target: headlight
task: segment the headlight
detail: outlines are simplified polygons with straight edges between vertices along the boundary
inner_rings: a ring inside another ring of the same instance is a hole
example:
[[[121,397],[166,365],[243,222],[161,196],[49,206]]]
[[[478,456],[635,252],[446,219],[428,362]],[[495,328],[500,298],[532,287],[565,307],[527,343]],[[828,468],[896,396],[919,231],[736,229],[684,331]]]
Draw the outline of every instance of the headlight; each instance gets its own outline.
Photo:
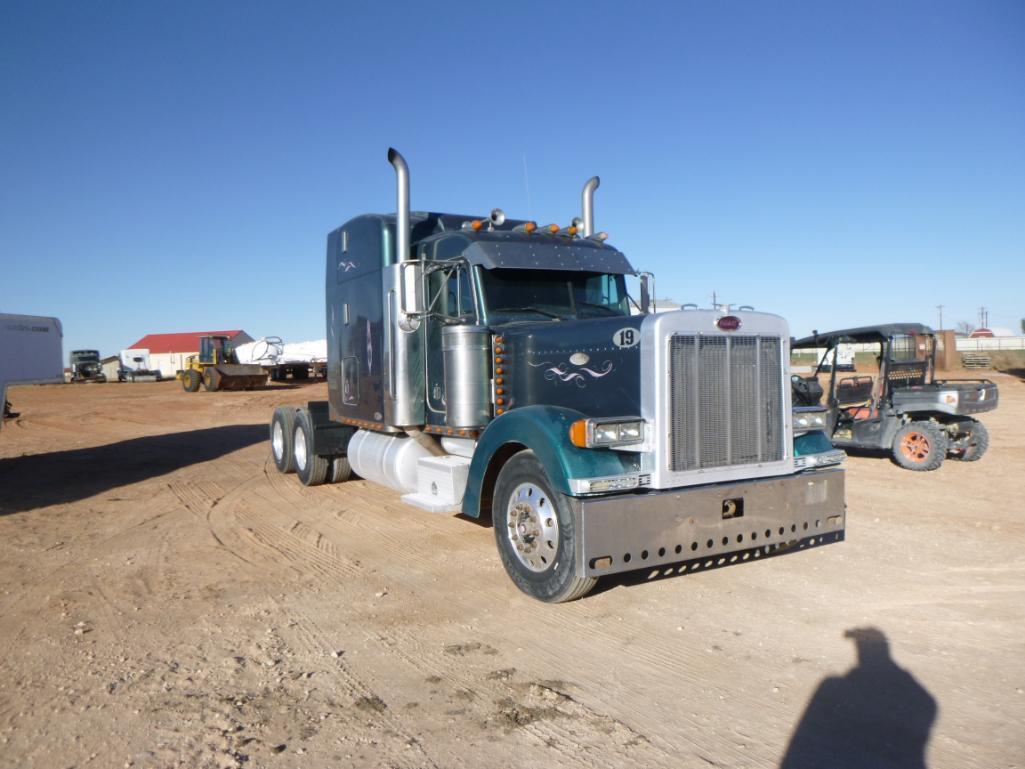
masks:
[[[827,411],[820,409],[810,409],[796,408],[793,413],[793,426],[795,434],[813,430],[825,430],[827,426]]]
[[[628,445],[640,443],[644,440],[644,421],[634,418],[620,418],[616,419],[590,419],[578,420],[571,425],[569,432],[570,439],[573,444],[582,448],[608,447]]]

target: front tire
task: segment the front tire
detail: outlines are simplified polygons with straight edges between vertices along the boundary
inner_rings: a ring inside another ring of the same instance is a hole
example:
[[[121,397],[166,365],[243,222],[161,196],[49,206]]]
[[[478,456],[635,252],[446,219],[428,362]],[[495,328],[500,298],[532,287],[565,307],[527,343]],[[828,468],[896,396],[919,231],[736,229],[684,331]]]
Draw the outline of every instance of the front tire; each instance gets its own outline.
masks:
[[[576,575],[574,560],[576,538],[575,521],[565,497],[554,490],[540,462],[531,450],[516,453],[502,468],[497,479],[492,510],[492,517],[497,547],[504,567],[515,585],[525,593],[541,601],[552,603],[566,602],[582,597],[594,586],[596,579]]]
[[[894,439],[892,453],[897,464],[906,469],[914,471],[931,471],[940,467],[946,455],[949,443],[947,437],[937,424],[926,421],[913,421],[899,429]]]
[[[187,392],[197,392],[201,385],[201,378],[199,372],[193,369],[185,371],[182,378],[183,389]]]
[[[220,382],[218,373],[211,367],[209,367],[203,370],[202,381],[204,389],[209,392],[218,391]]]
[[[280,473],[286,474],[295,472],[294,444],[295,416],[295,408],[280,406],[275,409],[270,426],[270,436],[272,457],[276,467]]]
[[[987,452],[989,445],[989,438],[988,431],[984,424],[978,421],[973,421],[972,427],[966,439],[966,447],[952,454],[951,458],[957,460],[967,462],[978,461]]]
[[[329,468],[329,462],[328,458],[316,455],[314,451],[314,430],[312,420],[308,411],[304,408],[296,411],[293,435],[293,451],[296,472],[302,484],[306,486],[314,486],[323,484],[326,480]]]

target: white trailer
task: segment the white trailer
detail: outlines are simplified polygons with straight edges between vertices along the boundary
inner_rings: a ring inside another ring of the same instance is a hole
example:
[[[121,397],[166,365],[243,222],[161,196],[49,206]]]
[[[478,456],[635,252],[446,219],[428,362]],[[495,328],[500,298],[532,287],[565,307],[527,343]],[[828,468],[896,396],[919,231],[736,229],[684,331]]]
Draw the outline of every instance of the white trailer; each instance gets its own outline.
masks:
[[[58,318],[8,314],[0,314],[0,399],[4,405],[4,413],[7,413],[6,391],[9,384],[64,383],[62,341],[62,328]]]
[[[159,369],[153,369],[150,362],[149,348],[131,348],[120,351],[120,363],[117,375],[118,382],[134,382],[145,379],[150,380],[161,381],[162,375]]]
[[[262,366],[268,373],[272,381],[282,381],[287,379],[304,380],[314,376],[323,375],[327,360],[326,339],[291,343],[285,343],[279,336],[267,336],[235,348],[240,363],[250,363]]]

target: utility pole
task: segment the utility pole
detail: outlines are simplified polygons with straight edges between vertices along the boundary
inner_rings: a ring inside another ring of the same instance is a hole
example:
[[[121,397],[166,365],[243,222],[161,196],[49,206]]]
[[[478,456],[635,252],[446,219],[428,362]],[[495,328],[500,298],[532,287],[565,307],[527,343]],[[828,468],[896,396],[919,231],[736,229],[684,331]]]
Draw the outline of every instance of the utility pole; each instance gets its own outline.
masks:
[[[943,330],[943,313],[944,305],[940,304],[937,307],[939,314],[939,330]]]
[[[981,328],[988,328],[988,312],[986,307],[982,306],[979,310],[979,320]]]
[[[718,309],[717,296],[716,292],[714,289],[711,296],[712,300],[712,309]]]

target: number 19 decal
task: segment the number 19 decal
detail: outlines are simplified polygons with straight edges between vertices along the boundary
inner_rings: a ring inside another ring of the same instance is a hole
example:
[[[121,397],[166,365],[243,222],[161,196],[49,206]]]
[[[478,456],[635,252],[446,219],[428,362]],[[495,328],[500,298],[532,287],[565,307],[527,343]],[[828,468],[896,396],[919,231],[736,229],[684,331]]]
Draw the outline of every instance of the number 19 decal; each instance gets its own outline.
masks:
[[[632,328],[622,328],[614,333],[613,338],[613,343],[620,348],[627,348],[635,346],[639,341],[639,334],[637,329]]]

